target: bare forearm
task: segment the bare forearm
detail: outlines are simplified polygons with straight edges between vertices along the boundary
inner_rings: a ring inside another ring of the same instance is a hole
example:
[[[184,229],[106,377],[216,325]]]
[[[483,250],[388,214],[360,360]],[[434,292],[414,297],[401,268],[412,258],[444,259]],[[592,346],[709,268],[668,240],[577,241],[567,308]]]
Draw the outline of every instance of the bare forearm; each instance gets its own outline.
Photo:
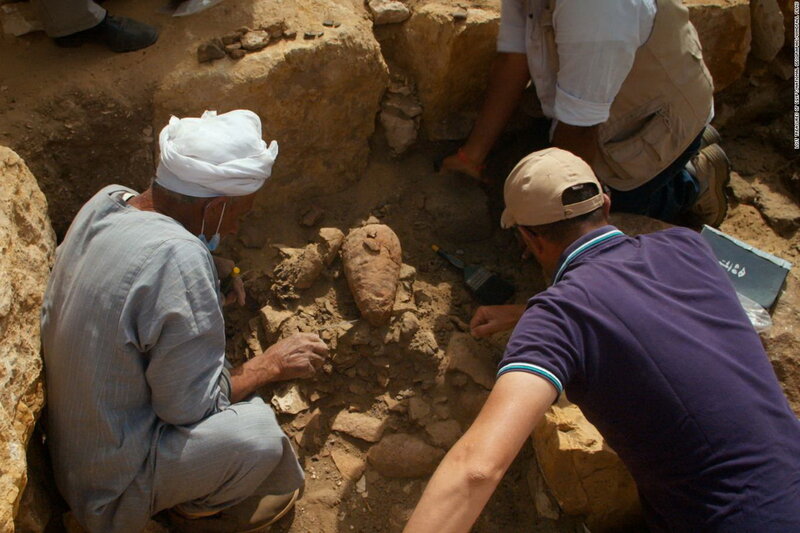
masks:
[[[491,473],[471,473],[465,458],[465,450],[459,449],[458,444],[446,456],[427,486],[419,503],[405,529],[405,533],[457,533],[469,531],[494,491],[503,474],[502,470]]]
[[[258,388],[270,382],[277,381],[279,370],[262,364],[253,364],[254,360],[250,360],[242,365],[234,368],[230,371],[231,391],[230,402],[235,403],[241,401],[252,395]]]
[[[467,156],[473,161],[482,162],[485,158],[519,104],[522,94],[530,79],[526,56],[522,54],[499,53],[493,62],[490,74],[490,79],[482,107],[472,131],[463,149]]]

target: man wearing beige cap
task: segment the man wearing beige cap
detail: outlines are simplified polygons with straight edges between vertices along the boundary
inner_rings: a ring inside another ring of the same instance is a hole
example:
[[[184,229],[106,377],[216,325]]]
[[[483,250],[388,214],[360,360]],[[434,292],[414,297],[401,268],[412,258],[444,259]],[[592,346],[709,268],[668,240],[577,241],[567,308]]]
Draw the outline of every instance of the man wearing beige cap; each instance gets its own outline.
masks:
[[[468,532],[505,472],[551,403],[564,391],[598,429],[628,467],[637,484],[649,530],[677,532],[800,531],[800,423],[791,410],[761,344],[725,274],[698,233],[680,227],[631,238],[607,223],[610,203],[589,166],[571,153],[553,148],[527,155],[512,171],[505,184],[502,226],[515,229],[552,283],[547,290],[532,297],[526,306],[479,307],[470,324],[476,338],[515,328],[500,363],[495,386],[473,425],[448,453],[433,476],[407,526],[406,532]]]
[[[141,194],[119,185],[106,186],[82,207],[59,248],[42,309],[42,335],[48,398],[47,434],[57,485],[80,524],[91,532],[141,532],[151,515],[170,508],[173,526],[180,531],[246,532],[274,521],[291,508],[303,483],[303,473],[291,445],[269,407],[253,392],[265,383],[311,376],[323,361],[328,349],[316,335],[300,334],[283,340],[234,369],[225,360],[225,329],[218,271],[211,253],[224,235],[237,232],[238,218],[251,208],[255,193],[269,177],[278,151],[277,143],[263,142],[260,118],[251,111],[237,110],[222,114],[207,111],[200,117],[172,118],[159,137],[161,154],[154,184]]]

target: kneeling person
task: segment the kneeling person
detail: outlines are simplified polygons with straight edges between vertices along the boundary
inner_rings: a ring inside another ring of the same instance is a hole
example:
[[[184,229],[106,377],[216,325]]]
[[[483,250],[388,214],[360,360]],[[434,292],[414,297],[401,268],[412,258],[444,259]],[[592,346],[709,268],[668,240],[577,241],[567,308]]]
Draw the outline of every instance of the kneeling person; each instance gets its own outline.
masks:
[[[516,166],[505,183],[503,227],[514,227],[553,283],[551,287],[530,299],[527,306],[479,307],[471,323],[473,335],[480,337],[515,327],[499,368],[496,384],[476,421],[445,457],[427,487],[405,531],[414,532],[468,531],[503,475],[552,402],[565,390],[626,464],[636,482],[651,531],[800,531],[800,423],[790,408],[759,339],[739,303],[733,287],[702,238],[691,230],[676,228],[631,238],[607,223],[610,203],[588,164],[568,152],[553,148],[529,155]]]
[[[188,531],[247,531],[277,518],[291,507],[305,478],[290,443],[267,405],[252,393],[264,383],[311,376],[327,354],[327,347],[316,335],[300,334],[283,340],[237,368],[229,369],[225,357],[225,333],[217,267],[211,253],[222,235],[236,233],[239,217],[251,208],[255,193],[270,175],[278,144],[265,145],[258,115],[240,110],[220,115],[207,111],[201,118],[171,119],[160,135],[161,159],[154,184],[141,194],[116,184],[102,189],[79,211],[59,249],[45,296],[42,314],[42,334],[48,398],[48,440],[58,487],[80,523],[90,531],[129,532],[142,530],[150,516],[164,509],[174,509],[174,521]]]

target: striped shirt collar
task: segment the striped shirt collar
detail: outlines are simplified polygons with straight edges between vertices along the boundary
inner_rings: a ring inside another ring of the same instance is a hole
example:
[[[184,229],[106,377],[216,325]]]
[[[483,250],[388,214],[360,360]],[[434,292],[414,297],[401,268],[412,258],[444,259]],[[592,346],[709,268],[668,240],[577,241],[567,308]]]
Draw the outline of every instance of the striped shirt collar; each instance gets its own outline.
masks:
[[[553,280],[553,286],[560,280],[567,269],[572,262],[587,251],[613,238],[624,235],[624,233],[613,226],[607,225],[584,235],[571,244],[562,254],[559,265]]]

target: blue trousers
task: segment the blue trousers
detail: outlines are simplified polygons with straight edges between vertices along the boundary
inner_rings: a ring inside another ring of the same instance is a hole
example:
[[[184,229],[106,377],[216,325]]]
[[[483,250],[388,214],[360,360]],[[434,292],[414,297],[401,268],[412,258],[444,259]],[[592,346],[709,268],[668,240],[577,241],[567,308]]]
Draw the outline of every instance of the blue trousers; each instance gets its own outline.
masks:
[[[696,201],[700,192],[699,181],[685,170],[685,166],[696,154],[700,147],[702,136],[702,131],[678,159],[648,182],[637,188],[627,191],[620,191],[611,189],[612,210],[644,215],[670,223],[675,223],[680,214],[690,208]]]

